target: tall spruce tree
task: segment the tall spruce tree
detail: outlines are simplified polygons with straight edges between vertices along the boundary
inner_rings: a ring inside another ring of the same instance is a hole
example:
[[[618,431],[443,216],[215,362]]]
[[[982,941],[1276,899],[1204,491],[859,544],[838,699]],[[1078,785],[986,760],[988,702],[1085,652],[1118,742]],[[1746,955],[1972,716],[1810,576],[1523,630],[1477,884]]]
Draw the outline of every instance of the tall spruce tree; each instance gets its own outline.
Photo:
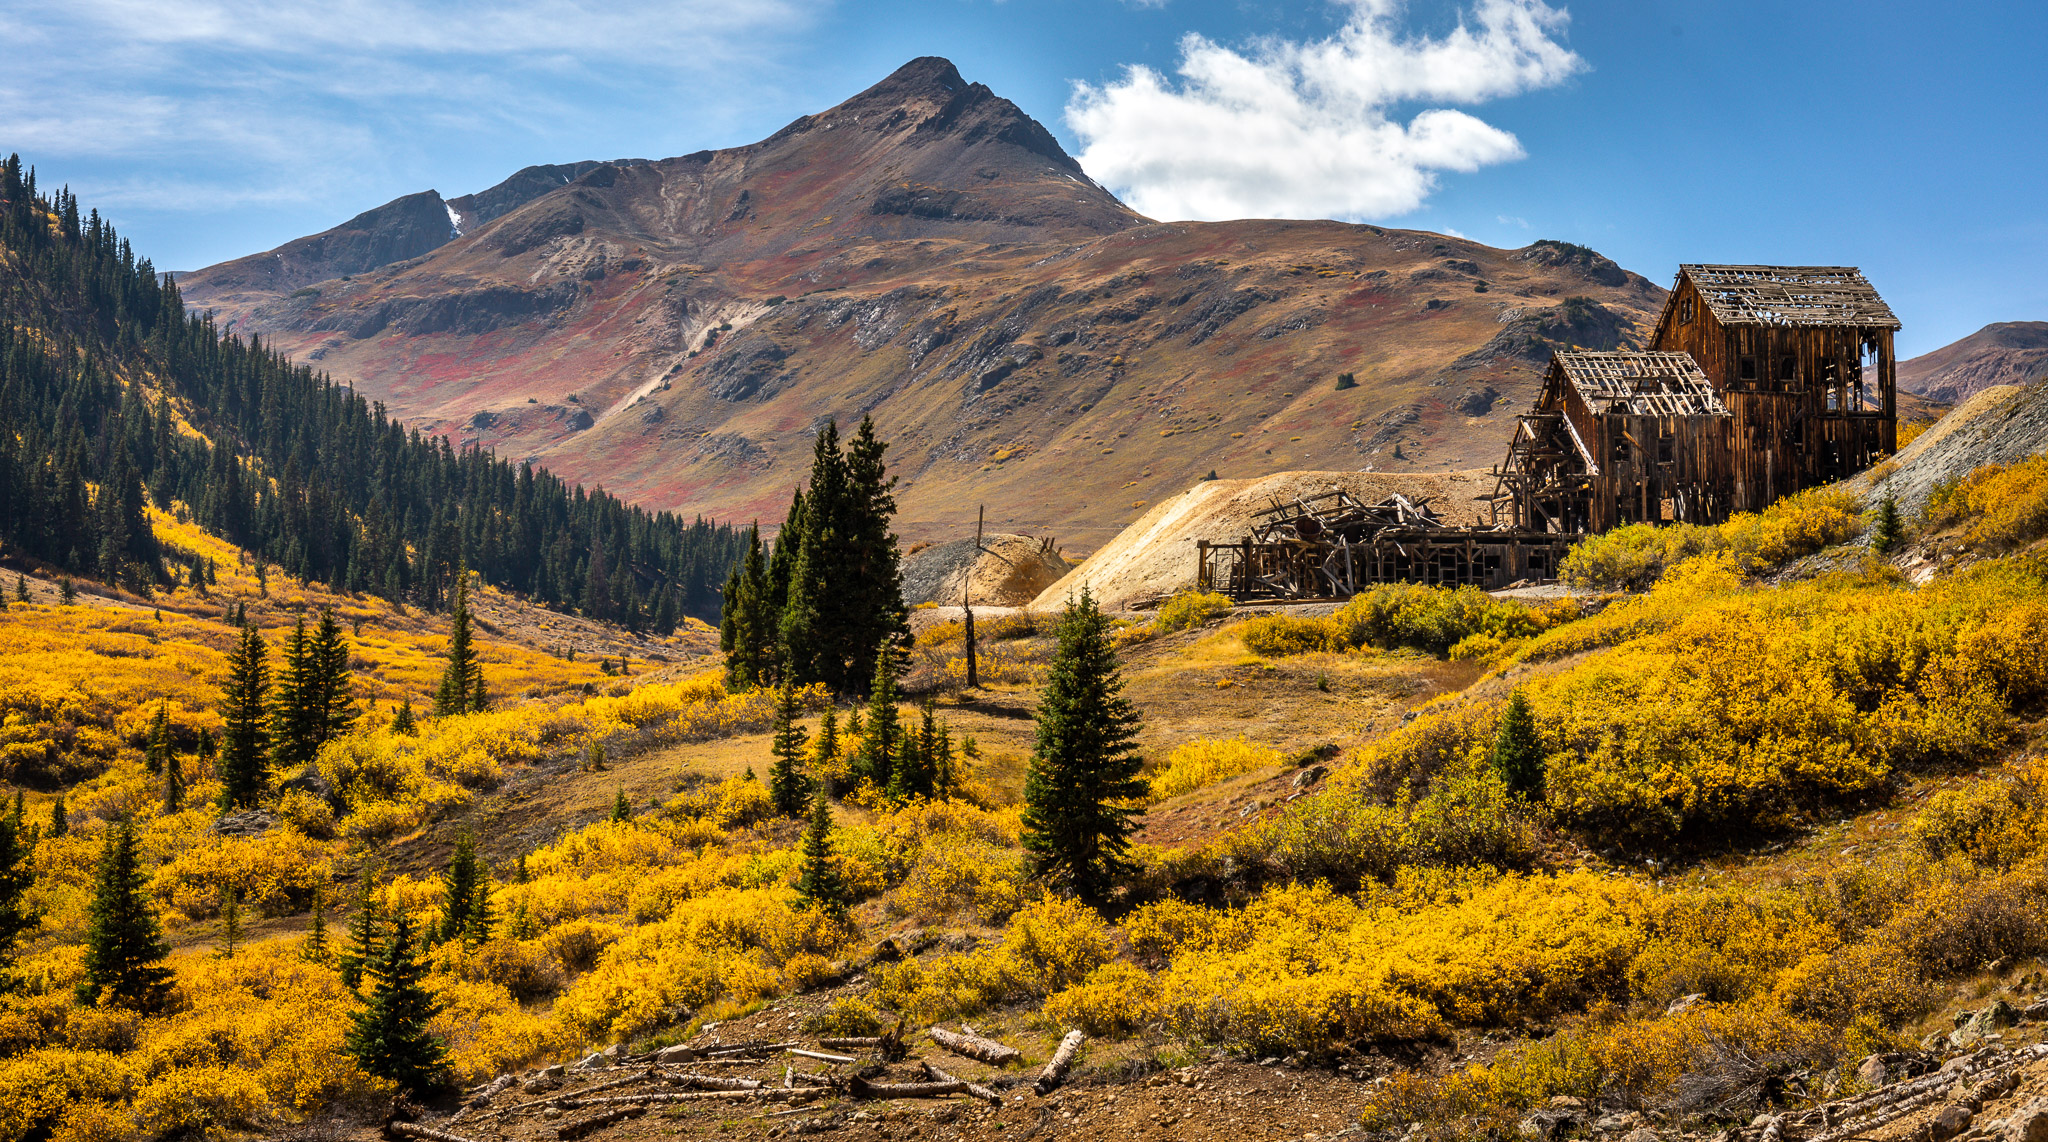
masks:
[[[245,935],[242,906],[239,892],[231,886],[222,889],[216,926],[216,941],[215,954],[217,958],[232,958],[238,948],[244,941]]]
[[[828,703],[822,715],[818,734],[812,745],[810,756],[813,769],[820,774],[840,758],[841,743],[836,707]]]
[[[808,734],[798,719],[801,713],[793,684],[785,678],[778,688],[771,740],[771,754],[775,759],[769,774],[770,799],[778,812],[792,818],[802,816],[810,799],[810,783],[802,768]]]
[[[878,789],[885,789],[894,776],[897,759],[902,748],[903,734],[900,724],[895,682],[897,663],[894,647],[884,645],[875,652],[873,681],[869,689],[868,711],[860,747],[850,771],[854,780],[872,783]]]
[[[222,695],[221,714],[223,726],[219,766],[223,789],[220,797],[225,810],[254,806],[266,786],[268,775],[269,717],[268,700],[270,684],[267,646],[253,626],[244,625],[237,646],[228,659],[228,679]]]
[[[170,953],[148,893],[148,878],[142,868],[132,821],[124,816],[106,830],[96,874],[85,942],[84,980],[78,987],[78,998],[83,1005],[103,1002],[147,1012],[160,1010],[169,997],[173,972],[162,963]]]
[[[427,970],[408,918],[402,910],[394,919],[391,936],[367,971],[374,981],[363,1010],[355,1014],[343,1051],[355,1059],[365,1072],[397,1083],[401,1089],[422,1094],[440,1089],[446,1082],[447,1058],[445,1047],[428,1031],[432,1021],[442,1010],[442,1004],[424,985]]]
[[[26,897],[34,879],[34,872],[29,863],[30,853],[22,835],[21,801],[17,799],[12,812],[0,816],[0,990],[11,990],[13,982],[12,969],[21,939],[38,925],[40,919]]]
[[[833,851],[831,840],[833,829],[829,788],[820,782],[812,799],[809,822],[802,841],[800,874],[797,890],[800,907],[821,911],[835,917],[844,916],[850,905],[851,897]]]
[[[481,875],[474,834],[466,829],[458,835],[450,863],[443,876],[443,914],[438,937],[443,942],[460,937],[470,922],[470,913],[475,906]]]
[[[1032,855],[1035,872],[1094,906],[1104,902],[1118,877],[1128,871],[1128,837],[1135,828],[1133,803],[1145,794],[1140,757],[1133,746],[1142,722],[1133,704],[1123,696],[1119,663],[1109,637],[1109,622],[1086,590],[1066,607],[1058,628],[1058,645],[1037,710],[1034,755],[1026,778],[1023,843]]]
[[[55,798],[51,807],[47,835],[53,838],[66,836],[69,832],[69,816],[65,798],[61,792]]]
[[[446,666],[434,699],[434,714],[438,717],[480,711],[486,708],[487,699],[481,665],[476,657],[472,644],[468,603],[468,574],[465,568],[457,571]]]
[[[314,709],[320,693],[305,618],[300,617],[285,644],[272,684],[270,718],[271,764],[273,771],[291,772],[312,758],[318,736],[318,718]]]
[[[864,416],[846,451],[846,512],[841,534],[848,548],[844,574],[845,644],[849,665],[857,672],[875,647],[886,645],[897,648],[899,656],[909,641],[908,610],[902,599],[900,557],[891,522],[897,509],[892,491],[897,481],[886,473],[885,455],[888,445],[878,438],[872,418]]]
[[[167,699],[162,699],[152,719],[145,751],[145,765],[148,772],[155,774],[164,772],[171,753],[172,741]]]
[[[327,963],[331,955],[327,933],[327,927],[324,910],[324,893],[316,885],[313,895],[309,929],[299,948],[299,955],[304,961],[320,964]]]
[[[347,924],[348,941],[337,963],[344,984],[352,990],[359,990],[365,973],[380,955],[383,944],[382,911],[376,892],[376,877],[372,870],[365,868],[362,873],[355,902]]]
[[[309,725],[314,735],[313,752],[346,732],[355,723],[358,713],[352,691],[352,672],[349,666],[349,647],[331,608],[325,608],[313,635],[310,647],[312,687],[306,697]]]
[[[181,764],[175,753],[166,750],[163,765],[164,770],[162,807],[165,815],[175,814],[183,808],[185,785],[181,769]]]
[[[1512,794],[1526,799],[1541,797],[1545,778],[1545,757],[1533,712],[1524,690],[1517,688],[1511,694],[1498,724],[1491,758],[1493,766]]]
[[[747,553],[729,580],[721,620],[721,646],[727,657],[727,687],[733,691],[748,690],[767,684],[776,674],[778,632],[768,593],[766,570],[758,526],[750,530]]]

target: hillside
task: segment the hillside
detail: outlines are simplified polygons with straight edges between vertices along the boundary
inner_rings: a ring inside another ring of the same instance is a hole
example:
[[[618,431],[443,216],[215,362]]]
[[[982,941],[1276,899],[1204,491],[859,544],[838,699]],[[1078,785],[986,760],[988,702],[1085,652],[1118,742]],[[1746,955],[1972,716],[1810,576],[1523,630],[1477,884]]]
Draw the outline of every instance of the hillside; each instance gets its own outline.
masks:
[[[191,274],[181,284],[196,304],[353,384],[414,424],[525,457],[643,504],[730,519],[779,519],[821,420],[873,414],[890,440],[906,539],[942,537],[985,501],[991,524],[1015,532],[1055,532],[1077,552],[1105,541],[1149,504],[1213,470],[1228,478],[1298,467],[1411,471],[1491,464],[1553,347],[1626,345],[1655,315],[1664,291],[1590,250],[1553,242],[1505,252],[1443,235],[1328,222],[1161,223],[1136,215],[1092,183],[1042,126],[941,59],[917,59],[867,91],[749,146],[630,165],[604,164],[415,258],[328,282],[254,287],[247,259]]]
[[[1958,404],[1991,386],[2023,384],[2048,377],[2048,321],[1997,322],[1942,348],[1898,364],[1899,389],[1951,405]]]

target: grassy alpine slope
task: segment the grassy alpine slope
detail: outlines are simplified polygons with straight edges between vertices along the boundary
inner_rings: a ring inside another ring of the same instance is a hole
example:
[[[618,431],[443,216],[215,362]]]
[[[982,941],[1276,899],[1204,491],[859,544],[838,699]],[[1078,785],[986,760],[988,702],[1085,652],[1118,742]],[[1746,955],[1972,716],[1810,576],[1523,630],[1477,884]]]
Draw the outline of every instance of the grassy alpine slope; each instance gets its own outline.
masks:
[[[1120,633],[1155,784],[1143,840],[1192,809],[1228,823],[1136,849],[1140,869],[1104,913],[1042,892],[1019,845],[1019,749],[1045,635],[1027,623],[1003,632],[1010,662],[986,697],[941,711],[986,741],[953,798],[896,805],[863,790],[839,808],[832,852],[858,903],[845,920],[797,906],[800,823],[773,815],[764,784],[771,694],[727,694],[715,673],[582,688],[563,665],[494,712],[432,719],[408,735],[369,718],[320,755],[334,803],[283,793],[260,835],[213,835],[209,776],[195,768],[186,809],[165,814],[137,741],[159,678],[185,673],[180,725],[203,725],[216,667],[191,619],[135,614],[88,636],[117,678],[111,718],[43,735],[58,778],[25,798],[40,915],[0,1010],[0,1108],[9,1132],[82,1139],[235,1134],[370,1105],[387,1091],[340,1050],[358,999],[336,966],[350,919],[366,907],[439,928],[447,842],[466,827],[481,835],[493,932],[432,947],[426,983],[443,1005],[432,1025],[463,1084],[620,1042],[631,1048],[810,1010],[841,1030],[966,1018],[1043,1056],[1063,1028],[1087,1030],[1095,1083],[1206,1059],[1292,1057],[1298,1129],[1313,1106],[1374,1128],[1468,1137],[1561,1097],[1621,1104],[1668,1126],[1735,1120],[1852,1087],[1857,1061],[1952,1029],[1949,1012],[2034,973],[2048,944],[2048,772],[2036,758],[2047,682],[2048,570],[2039,522],[2048,471],[2026,464],[1979,474],[1942,496],[1908,542],[1984,544],[1918,587],[1867,548],[1858,504],[1821,492],[1689,537],[1623,532],[1587,544],[1573,562],[1587,582],[1648,578],[1647,590],[1544,611],[1452,591],[1390,588],[1318,621],[1220,620],[1196,604]],[[175,944],[173,1002],[152,1015],[76,1002],[88,884],[104,830],[124,812],[138,824],[151,900]],[[1295,767],[1325,754],[1256,715],[1279,700],[1320,703],[1314,731],[1341,751],[1314,793],[1280,802]],[[1541,781],[1512,784],[1495,763],[1500,707],[1516,690],[1532,710]],[[37,602],[0,615],[9,633],[79,629],[85,609]],[[244,944],[222,955],[222,888],[235,888],[252,921]],[[726,1111],[677,1109],[659,1131],[725,1131]],[[1190,1096],[1189,1137],[1227,1129],[1226,1108]],[[58,723],[45,706],[9,710],[10,742]],[[324,902],[330,957],[306,958],[314,895]],[[927,638],[940,692],[957,630]],[[486,660],[497,693],[521,660],[508,649]],[[1246,733],[1187,735],[1235,710]],[[1001,1115],[958,1122],[965,1135],[999,1128]],[[49,825],[57,787],[68,811],[63,836]],[[599,814],[630,778],[641,791]],[[910,955],[873,956],[885,936]],[[812,729],[824,696],[803,696]],[[364,694],[387,684],[362,665]]]

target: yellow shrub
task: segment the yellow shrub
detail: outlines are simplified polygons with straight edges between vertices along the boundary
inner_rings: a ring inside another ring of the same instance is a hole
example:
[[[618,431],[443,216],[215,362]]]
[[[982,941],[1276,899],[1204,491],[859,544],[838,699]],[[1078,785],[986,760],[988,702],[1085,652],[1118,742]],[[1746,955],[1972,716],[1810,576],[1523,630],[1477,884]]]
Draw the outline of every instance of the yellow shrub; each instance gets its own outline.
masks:
[[[1162,800],[1198,789],[1255,770],[1280,765],[1284,760],[1277,750],[1252,743],[1241,737],[1227,739],[1198,739],[1179,746],[1170,754],[1164,768],[1149,780],[1152,800]]]
[[[221,836],[188,849],[157,869],[150,884],[159,901],[195,919],[212,915],[218,910],[224,889],[235,889],[244,906],[265,915],[284,915],[309,907],[314,892],[327,886],[331,879],[325,845],[292,830],[276,830],[259,837]]]
[[[1334,643],[1327,619],[1281,615],[1268,615],[1247,620],[1239,629],[1240,638],[1252,653],[1276,657],[1326,651],[1341,651],[1350,648]]]
[[[1042,1008],[1043,1020],[1057,1028],[1077,1028],[1096,1038],[1120,1038],[1157,1017],[1160,1005],[1155,977],[1131,964],[1112,962],[1099,967],[1084,980],[1049,997]]]
[[[24,1138],[37,1128],[54,1126],[61,1115],[72,1107],[123,1101],[135,1080],[132,1062],[109,1052],[48,1048],[0,1061],[0,1137]]]
[[[1178,592],[1161,604],[1152,622],[1152,630],[1159,635],[1197,628],[1211,620],[1228,614],[1235,606],[1229,596],[1214,592],[1204,592],[1190,589]]]
[[[1999,551],[2021,546],[2048,533],[2048,455],[2037,454],[2010,465],[1985,465],[1957,482],[1936,487],[1925,508],[1926,522],[1936,527],[1963,526],[1964,543]]]

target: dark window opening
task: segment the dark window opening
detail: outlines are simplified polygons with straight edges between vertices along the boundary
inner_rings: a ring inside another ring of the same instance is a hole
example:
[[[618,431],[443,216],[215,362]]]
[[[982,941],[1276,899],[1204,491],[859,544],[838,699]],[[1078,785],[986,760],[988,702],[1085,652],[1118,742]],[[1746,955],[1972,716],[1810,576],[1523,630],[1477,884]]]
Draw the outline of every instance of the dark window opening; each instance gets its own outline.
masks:
[[[1788,356],[1781,359],[1779,374],[1779,378],[1785,380],[1795,380],[1797,376],[1797,363],[1796,358]]]
[[[1690,324],[1694,318],[1694,300],[1690,297],[1682,298],[1679,310],[1679,321],[1681,325]]]
[[[1755,380],[1757,376],[1757,367],[1756,360],[1752,357],[1742,357],[1739,362],[1739,378],[1745,380]]]

